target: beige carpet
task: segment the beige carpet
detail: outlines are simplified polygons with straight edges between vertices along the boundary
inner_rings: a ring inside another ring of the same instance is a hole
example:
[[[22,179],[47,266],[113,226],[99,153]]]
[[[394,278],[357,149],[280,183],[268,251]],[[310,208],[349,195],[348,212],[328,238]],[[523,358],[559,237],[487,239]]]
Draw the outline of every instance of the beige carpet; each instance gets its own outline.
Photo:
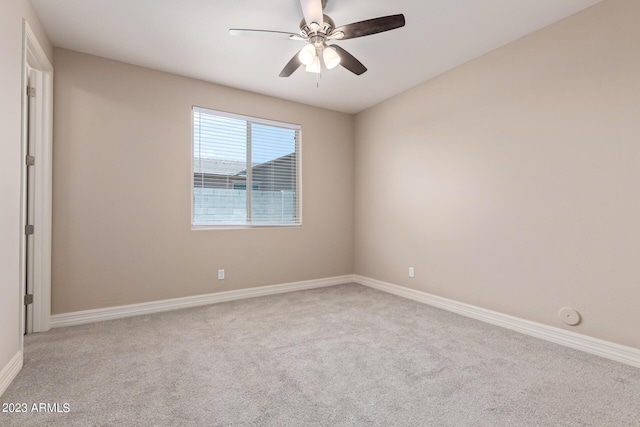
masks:
[[[0,400],[4,403],[26,403],[28,413],[0,414],[1,426],[446,426],[640,426],[640,370],[357,285],[345,285],[53,330],[25,338],[25,367]],[[46,403],[62,412],[30,412],[34,404]]]

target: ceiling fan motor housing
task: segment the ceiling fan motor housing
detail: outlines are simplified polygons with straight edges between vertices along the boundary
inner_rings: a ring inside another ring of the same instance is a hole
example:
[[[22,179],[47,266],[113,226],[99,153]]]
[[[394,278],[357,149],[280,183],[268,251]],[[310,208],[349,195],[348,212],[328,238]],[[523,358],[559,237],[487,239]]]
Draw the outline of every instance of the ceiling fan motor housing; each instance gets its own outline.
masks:
[[[323,26],[316,31],[311,30],[303,18],[300,24],[300,32],[303,37],[311,39],[315,36],[321,37],[323,42],[331,33],[335,27],[334,21],[327,15],[323,15],[323,19],[324,21]]]

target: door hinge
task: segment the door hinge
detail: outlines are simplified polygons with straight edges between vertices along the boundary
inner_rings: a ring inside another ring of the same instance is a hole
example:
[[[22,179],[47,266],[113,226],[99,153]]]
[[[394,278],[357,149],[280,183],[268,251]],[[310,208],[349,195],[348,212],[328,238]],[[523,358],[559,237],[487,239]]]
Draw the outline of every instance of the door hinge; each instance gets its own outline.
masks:
[[[34,234],[34,225],[26,225],[25,228],[25,233],[26,235],[30,235]]]
[[[24,305],[28,305],[33,304],[33,294],[26,294],[24,297]]]
[[[27,155],[26,158],[26,164],[27,166],[31,166],[35,165],[35,156]]]
[[[27,96],[31,97],[35,97],[36,95],[36,89],[33,87],[27,86],[26,91],[27,89]]]

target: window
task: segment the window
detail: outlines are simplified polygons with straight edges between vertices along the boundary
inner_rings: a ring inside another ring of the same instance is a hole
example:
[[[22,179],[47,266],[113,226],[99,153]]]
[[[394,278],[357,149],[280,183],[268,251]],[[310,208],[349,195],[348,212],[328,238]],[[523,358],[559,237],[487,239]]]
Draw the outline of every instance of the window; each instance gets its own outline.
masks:
[[[193,106],[192,116],[193,126],[193,205],[192,226],[277,226],[300,225],[300,175],[299,170],[300,126],[215,111]]]

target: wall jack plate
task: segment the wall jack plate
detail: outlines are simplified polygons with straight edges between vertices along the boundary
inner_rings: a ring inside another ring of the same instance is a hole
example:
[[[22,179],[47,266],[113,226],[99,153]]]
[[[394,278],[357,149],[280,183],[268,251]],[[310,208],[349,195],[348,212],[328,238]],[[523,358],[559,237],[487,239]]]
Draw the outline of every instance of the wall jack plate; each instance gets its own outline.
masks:
[[[574,326],[580,323],[581,319],[579,312],[572,308],[564,307],[559,312],[559,316],[562,321],[567,325]]]

